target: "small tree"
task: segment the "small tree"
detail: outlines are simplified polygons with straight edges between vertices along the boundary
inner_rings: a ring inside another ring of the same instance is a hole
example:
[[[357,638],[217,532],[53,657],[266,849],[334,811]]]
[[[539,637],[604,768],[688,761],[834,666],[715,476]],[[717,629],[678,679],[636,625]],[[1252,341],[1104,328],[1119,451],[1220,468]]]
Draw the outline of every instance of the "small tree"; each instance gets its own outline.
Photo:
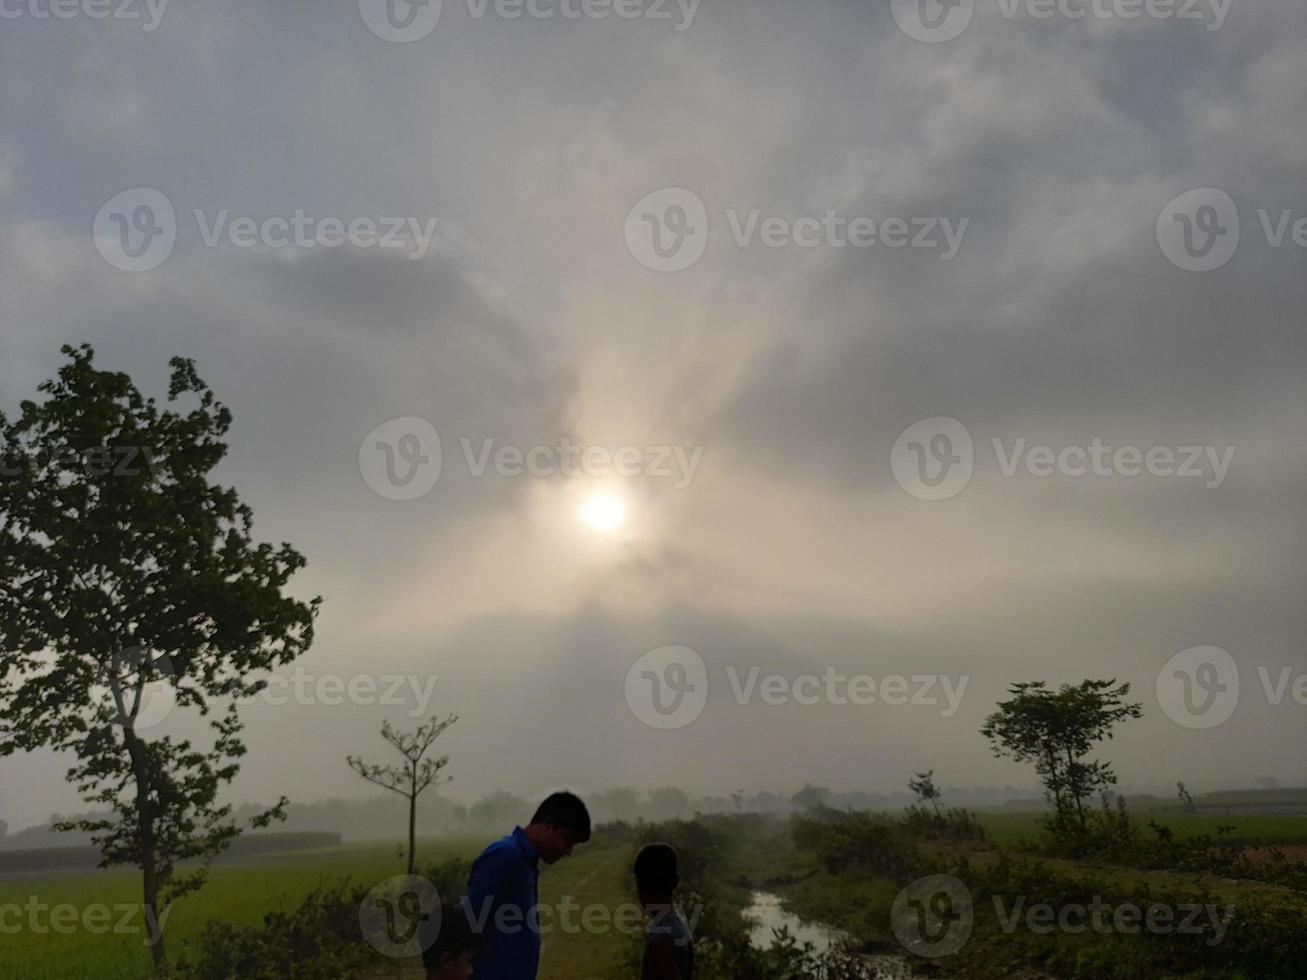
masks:
[[[1010,688],[1011,700],[998,703],[998,709],[988,717],[981,731],[991,742],[995,756],[1010,756],[1019,762],[1033,762],[1054,808],[1054,831],[1062,837],[1073,831],[1085,836],[1089,830],[1085,803],[1093,794],[1116,784],[1116,777],[1109,764],[1086,759],[1098,741],[1112,738],[1112,729],[1123,719],[1142,717],[1141,705],[1124,702],[1130,684],[1116,685],[1115,680],[1087,680],[1078,685],[1064,685],[1056,691],[1049,690],[1043,682],[1017,683]]]
[[[292,661],[310,647],[319,599],[296,601],[282,591],[305,560],[289,545],[254,544],[251,513],[233,490],[210,482],[210,473],[223,459],[231,417],[186,359],[172,358],[169,402],[188,395],[196,404],[186,413],[164,410],[142,396],[127,374],[96,370],[90,346],[61,348],[71,361],[37,389],[49,397],[42,403],[24,401],[14,422],[0,414],[0,756],[44,747],[75,756],[67,777],[99,812],[88,818],[58,821],[53,829],[89,832],[101,853],[101,866],[129,864],[140,868],[155,974],[167,971],[161,908],[203,884],[208,862],[242,832],[217,794],[237,773],[244,751],[236,702],[265,686],[252,675]],[[232,699],[226,712],[208,722],[215,736],[208,750],[167,736],[151,738],[143,711],[160,688],[172,695],[176,708],[208,717],[215,700]],[[248,821],[257,827],[281,816],[284,801]],[[179,862],[199,860],[199,869],[177,875]]]
[[[917,796],[919,803],[924,804],[928,803],[932,805],[936,816],[940,815],[939,801],[943,795],[933,782],[933,769],[925,772],[915,774],[914,779],[910,780],[908,785],[911,791]]]
[[[1183,781],[1177,781],[1178,794],[1182,804],[1182,811],[1187,814],[1191,814],[1196,813],[1197,809],[1194,799],[1187,789]]]
[[[443,720],[435,717],[412,733],[397,732],[388,721],[382,723],[381,735],[404,759],[403,763],[392,766],[367,763],[359,757],[347,756],[347,763],[364,779],[405,797],[409,804],[408,835],[408,875],[416,874],[416,806],[419,795],[430,786],[450,781],[449,777],[441,779],[438,774],[448,763],[448,756],[431,759],[423,758],[431,746],[444,731],[459,719],[452,714]]]
[[[806,811],[813,808],[825,806],[832,795],[830,790],[824,787],[816,786],[806,782],[803,787],[791,796],[790,801],[794,808],[800,811]]]

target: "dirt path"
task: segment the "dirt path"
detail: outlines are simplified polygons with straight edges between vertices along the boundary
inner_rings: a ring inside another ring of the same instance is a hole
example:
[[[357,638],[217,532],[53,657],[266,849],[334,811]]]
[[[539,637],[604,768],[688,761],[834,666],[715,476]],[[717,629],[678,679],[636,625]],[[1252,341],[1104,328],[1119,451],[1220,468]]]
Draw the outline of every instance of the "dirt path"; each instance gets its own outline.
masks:
[[[603,980],[611,975],[629,939],[609,925],[617,909],[634,902],[633,889],[629,887],[628,850],[625,846],[603,848],[579,847],[574,856],[542,871],[540,882],[541,919],[543,936],[540,980]],[[419,960],[400,964],[374,975],[370,980],[421,980],[424,974]],[[562,908],[567,908],[569,928],[565,930],[557,925]]]

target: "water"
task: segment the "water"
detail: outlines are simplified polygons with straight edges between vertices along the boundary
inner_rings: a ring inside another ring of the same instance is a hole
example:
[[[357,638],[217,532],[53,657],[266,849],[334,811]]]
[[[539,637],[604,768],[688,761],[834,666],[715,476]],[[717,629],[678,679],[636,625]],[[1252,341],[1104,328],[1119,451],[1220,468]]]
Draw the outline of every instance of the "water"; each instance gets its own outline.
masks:
[[[744,911],[745,917],[751,922],[750,941],[755,948],[764,949],[772,945],[775,938],[773,931],[785,927],[799,944],[810,943],[818,953],[829,952],[849,938],[840,931],[818,923],[807,922],[784,909],[778,896],[764,892],[752,892],[750,905]],[[879,954],[864,957],[877,969],[877,975],[885,980],[911,977],[903,957]]]

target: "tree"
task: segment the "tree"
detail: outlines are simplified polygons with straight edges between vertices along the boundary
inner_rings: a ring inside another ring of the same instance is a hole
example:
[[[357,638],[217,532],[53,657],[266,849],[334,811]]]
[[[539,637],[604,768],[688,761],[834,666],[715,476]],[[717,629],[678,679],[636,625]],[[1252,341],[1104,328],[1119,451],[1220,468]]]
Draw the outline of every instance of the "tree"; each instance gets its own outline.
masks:
[[[791,796],[791,802],[796,809],[803,811],[826,804],[831,796],[831,791],[824,787],[815,786],[806,782],[803,787]]]
[[[405,797],[409,804],[408,831],[408,875],[416,874],[416,810],[418,795],[431,786],[451,780],[438,778],[440,771],[449,763],[448,755],[431,760],[423,757],[441,734],[459,719],[452,714],[443,720],[435,716],[412,733],[396,732],[388,721],[382,723],[381,736],[404,758],[404,762],[395,766],[371,764],[357,757],[347,755],[347,763],[364,779]]]
[[[594,795],[592,802],[597,812],[606,814],[610,820],[626,822],[632,822],[640,812],[640,800],[638,790],[628,786],[618,786]]]
[[[1182,804],[1182,812],[1188,814],[1197,813],[1197,808],[1194,799],[1187,789],[1183,781],[1177,781],[1178,794]]]
[[[530,805],[526,800],[504,791],[495,791],[472,805],[468,811],[468,819],[478,830],[516,821],[525,821],[531,814]]]
[[[265,686],[252,675],[293,661],[310,647],[319,600],[297,601],[282,591],[306,561],[293,548],[252,542],[252,513],[233,490],[210,482],[210,473],[224,457],[231,418],[187,359],[172,358],[168,400],[195,399],[190,411],[163,410],[141,394],[127,374],[96,370],[90,346],[61,348],[70,361],[37,389],[48,397],[42,403],[24,401],[14,422],[0,414],[0,756],[44,747],[76,756],[68,780],[103,812],[55,826],[90,833],[105,866],[127,864],[140,868],[155,974],[167,971],[161,907],[204,884],[208,863],[242,832],[217,794],[237,774],[244,747],[236,704]],[[207,748],[167,736],[152,737],[142,712],[162,688],[178,709],[206,717],[214,738]],[[257,828],[280,816],[284,801],[249,820]],[[178,863],[198,859],[200,868],[178,875]],[[224,713],[210,718],[216,701],[231,699]]]
[[[1033,762],[1054,807],[1054,830],[1061,834],[1088,831],[1085,802],[1091,795],[1116,783],[1116,777],[1108,763],[1086,760],[1098,741],[1112,738],[1112,730],[1122,719],[1142,717],[1141,706],[1123,701],[1129,692],[1129,684],[1116,685],[1115,680],[1086,680],[1078,685],[1065,685],[1053,692],[1042,682],[1017,683],[1010,688],[1011,700],[998,703],[998,709],[988,717],[981,731],[991,741],[995,757],[1010,756],[1019,762]]]
[[[689,809],[690,799],[686,792],[676,786],[666,786],[652,791],[650,795],[650,805],[655,819],[671,819],[680,820]]]
[[[940,813],[938,802],[943,795],[933,782],[933,769],[925,772],[915,774],[914,779],[909,781],[909,788],[917,797],[921,804],[930,803],[937,817]]]

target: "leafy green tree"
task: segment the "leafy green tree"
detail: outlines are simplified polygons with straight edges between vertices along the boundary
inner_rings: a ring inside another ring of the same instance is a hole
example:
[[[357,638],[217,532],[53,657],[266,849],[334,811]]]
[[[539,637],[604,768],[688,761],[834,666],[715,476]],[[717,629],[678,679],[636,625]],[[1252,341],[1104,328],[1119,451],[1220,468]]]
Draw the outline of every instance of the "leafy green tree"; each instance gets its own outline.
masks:
[[[409,805],[408,830],[408,875],[416,875],[416,814],[417,800],[421,793],[431,786],[450,781],[439,777],[439,773],[449,762],[448,756],[431,759],[424,758],[431,746],[441,734],[459,719],[452,714],[442,721],[435,716],[412,733],[397,732],[388,721],[383,722],[381,736],[404,760],[402,764],[392,766],[368,763],[359,757],[347,756],[347,763],[364,779],[406,798]]]
[[[1011,700],[998,703],[998,709],[988,717],[981,731],[990,741],[996,757],[1010,756],[1019,762],[1033,762],[1054,807],[1054,830],[1060,834],[1089,832],[1085,801],[1095,793],[1116,784],[1116,776],[1107,762],[1089,761],[1088,756],[1098,742],[1112,738],[1113,728],[1124,719],[1142,717],[1141,705],[1124,701],[1130,690],[1129,684],[1116,685],[1116,680],[1086,680],[1078,685],[1065,684],[1053,692],[1042,682],[1017,683],[1010,688]]]
[[[297,601],[283,593],[290,579],[306,562],[291,546],[253,543],[252,514],[233,490],[211,482],[210,473],[223,459],[231,417],[186,359],[172,359],[169,403],[184,397],[194,402],[188,411],[163,410],[140,393],[128,375],[95,369],[91,347],[63,348],[70,361],[40,387],[44,402],[23,401],[13,422],[0,413],[0,756],[45,748],[75,756],[68,778],[99,813],[59,823],[56,829],[89,832],[105,865],[139,866],[155,974],[167,972],[163,922],[172,901],[204,884],[208,863],[242,832],[217,794],[237,773],[244,752],[236,703],[264,687],[253,675],[292,661],[310,648],[319,600]],[[154,732],[146,708],[160,694],[173,699],[172,710],[207,718],[213,737],[208,747]],[[280,817],[285,801],[250,818],[250,826],[263,826]],[[182,861],[199,861],[199,869],[178,873]]]

